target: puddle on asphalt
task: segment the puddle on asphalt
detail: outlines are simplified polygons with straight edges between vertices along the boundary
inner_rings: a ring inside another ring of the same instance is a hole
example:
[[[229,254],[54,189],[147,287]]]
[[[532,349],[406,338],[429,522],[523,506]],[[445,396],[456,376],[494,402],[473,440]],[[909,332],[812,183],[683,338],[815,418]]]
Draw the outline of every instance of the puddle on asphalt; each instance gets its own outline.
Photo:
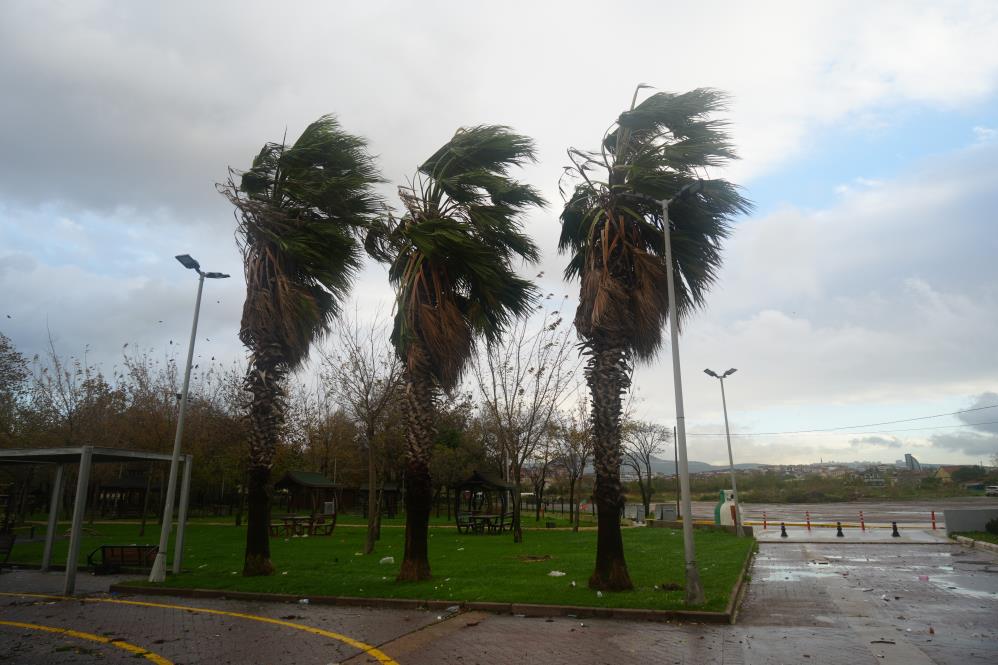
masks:
[[[775,567],[759,575],[753,577],[760,581],[798,581],[804,579],[831,578],[840,574],[832,571],[818,570],[809,570],[778,568]]]
[[[935,578],[930,578],[929,582],[931,583],[942,591],[968,597],[993,600],[998,598],[998,592],[966,588],[958,584],[952,579],[945,576]]]

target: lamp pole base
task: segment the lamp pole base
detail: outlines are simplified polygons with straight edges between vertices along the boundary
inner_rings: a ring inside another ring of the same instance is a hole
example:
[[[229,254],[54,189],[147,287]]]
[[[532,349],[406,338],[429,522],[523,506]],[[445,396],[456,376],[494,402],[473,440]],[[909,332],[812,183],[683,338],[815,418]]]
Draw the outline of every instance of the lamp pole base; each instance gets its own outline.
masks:
[[[161,582],[165,581],[166,569],[166,556],[165,552],[157,552],[148,580],[150,582]]]
[[[702,605],[705,601],[705,597],[699,574],[697,565],[695,561],[686,562],[685,573],[685,605]]]

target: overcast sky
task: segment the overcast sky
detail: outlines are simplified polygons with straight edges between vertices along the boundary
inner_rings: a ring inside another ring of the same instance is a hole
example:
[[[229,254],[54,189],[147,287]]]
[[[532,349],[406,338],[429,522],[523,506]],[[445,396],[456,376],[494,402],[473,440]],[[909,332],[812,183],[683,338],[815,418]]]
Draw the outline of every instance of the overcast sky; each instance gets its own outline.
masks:
[[[951,416],[816,434],[758,434],[879,423],[998,405],[998,228],[998,3],[978,2],[681,3],[677,2],[334,2],[74,2],[4,2],[0,12],[0,328],[26,355],[43,351],[49,329],[59,350],[112,366],[125,343],[162,352],[187,344],[195,278],[172,256],[191,252],[206,269],[233,273],[234,279],[207,284],[197,352],[224,360],[242,359],[237,330],[244,289],[230,206],[213,188],[229,167],[244,168],[265,141],[294,138],[315,117],[335,112],[346,129],[367,137],[388,181],[398,184],[462,125],[502,122],[536,139],[540,160],[520,175],[545,193],[552,206],[530,216],[528,228],[544,251],[542,289],[575,298],[579,286],[559,281],[565,258],[557,255],[558,180],[568,146],[594,147],[641,82],[671,92],[712,85],[733,95],[728,117],[741,158],[724,176],[743,186],[758,209],[736,223],[716,290],[680,340],[690,434],[723,432],[718,385],[702,368],[740,370],[726,382],[736,461],[768,463],[900,459],[906,451],[929,463],[985,462],[998,451],[998,407]],[[665,353],[635,376],[638,415],[671,425],[674,415],[670,357]],[[385,273],[372,265],[354,287],[364,313],[392,307]],[[690,436],[690,459],[726,462],[722,436]]]

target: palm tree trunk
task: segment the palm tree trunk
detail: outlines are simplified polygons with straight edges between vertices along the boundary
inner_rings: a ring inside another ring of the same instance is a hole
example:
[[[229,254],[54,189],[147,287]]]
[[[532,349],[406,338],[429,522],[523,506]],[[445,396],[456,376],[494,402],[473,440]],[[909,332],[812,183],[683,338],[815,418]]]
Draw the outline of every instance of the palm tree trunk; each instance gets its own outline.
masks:
[[[597,547],[595,569],[589,580],[589,587],[593,589],[619,591],[633,588],[625,562],[620,524],[620,515],[624,502],[620,478],[621,452],[621,424],[622,396],[628,389],[630,382],[630,355],[626,346],[613,340],[596,339],[590,341],[589,356],[585,373],[592,397],[592,424],[593,428],[595,480],[594,493],[598,516]]]
[[[243,575],[248,577],[274,574],[274,567],[270,559],[269,536],[270,512],[270,473],[275,453],[279,430],[284,420],[284,392],[281,384],[284,376],[279,349],[272,346],[258,351],[251,360],[244,384],[252,399],[250,406],[250,444],[248,472],[247,509],[247,535]]]
[[[405,506],[406,510],[405,546],[403,559],[397,581],[416,581],[430,579],[431,574],[428,556],[428,524],[432,501],[432,489],[429,471],[429,462],[434,435],[434,403],[435,391],[432,376],[420,365],[406,372],[406,384],[404,404],[406,423],[406,443],[407,449]],[[413,349],[411,353],[420,353],[419,349]]]

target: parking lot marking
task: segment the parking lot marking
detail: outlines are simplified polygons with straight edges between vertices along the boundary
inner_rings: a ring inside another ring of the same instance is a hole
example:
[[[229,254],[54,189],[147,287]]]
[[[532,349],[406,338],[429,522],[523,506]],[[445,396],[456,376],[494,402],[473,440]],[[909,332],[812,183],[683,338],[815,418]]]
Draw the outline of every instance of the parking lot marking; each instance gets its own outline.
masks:
[[[56,634],[68,637],[92,641],[102,644],[108,644],[129,652],[137,656],[141,656],[157,665],[174,665],[172,661],[167,660],[161,656],[142,647],[117,639],[64,628],[21,622],[0,620],[0,626],[7,626],[34,630]]]
[[[79,597],[70,597],[44,594],[5,592],[0,592],[0,596],[27,597],[42,598],[52,600],[71,600],[87,602],[106,603],[179,610],[238,618],[272,624],[294,629],[332,639],[361,650],[385,665],[399,665],[399,663],[376,647],[342,634],[293,622],[257,615],[205,608],[201,608],[171,604],[103,598]]]

